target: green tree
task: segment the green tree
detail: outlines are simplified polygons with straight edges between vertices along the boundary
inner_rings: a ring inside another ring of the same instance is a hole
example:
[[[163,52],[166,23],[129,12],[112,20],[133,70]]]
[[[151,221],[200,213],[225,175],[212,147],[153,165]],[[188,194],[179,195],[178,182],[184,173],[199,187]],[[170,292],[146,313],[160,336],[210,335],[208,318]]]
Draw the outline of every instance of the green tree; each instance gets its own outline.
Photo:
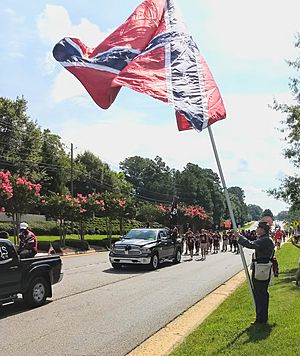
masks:
[[[65,239],[67,231],[66,226],[67,222],[73,220],[73,202],[72,198],[68,195],[59,194],[51,192],[48,197],[44,197],[41,201],[41,211],[49,218],[56,219],[59,225],[60,238],[60,242],[61,246],[65,246]]]
[[[276,111],[280,111],[284,116],[282,123],[283,126],[281,130],[284,134],[287,147],[284,151],[284,157],[290,160],[296,168],[300,168],[300,81],[299,76],[295,78],[291,78],[289,82],[289,86],[294,99],[294,104],[290,105],[286,104],[281,104],[275,101],[273,107]],[[283,179],[279,188],[277,189],[270,189],[268,192],[276,198],[282,200],[291,205],[292,210],[300,210],[300,178],[299,174],[294,176],[288,176]],[[293,61],[288,61],[288,65],[298,71],[300,70],[300,55]],[[300,33],[298,33],[295,44],[295,48],[300,49]]]
[[[236,213],[238,215],[235,216],[238,224],[240,225],[244,225],[244,223],[248,221],[248,213],[247,206],[245,202],[245,194],[243,189],[239,187],[235,186],[236,187],[232,187],[228,188],[228,191],[231,197],[235,196],[234,202]]]
[[[112,171],[107,164],[101,161],[101,159],[89,151],[85,151],[84,153],[77,155],[74,161],[76,165],[75,171],[74,188],[74,194],[80,193],[85,195],[94,192],[103,192],[107,190],[113,190],[113,175]]]
[[[171,202],[173,198],[174,190],[173,170],[168,167],[159,156],[156,156],[154,160],[147,158],[143,158],[139,156],[125,158],[125,160],[119,164],[121,169],[124,173],[126,178],[133,186],[136,192],[136,195],[145,200],[155,202],[167,201]]]
[[[27,101],[23,98],[18,98],[14,101],[6,98],[0,97],[0,156],[1,168],[9,167],[12,174],[17,173],[18,175],[25,176],[31,179],[36,180],[43,176],[43,172],[37,165],[41,159],[41,131],[36,122],[33,122],[27,114]]]
[[[42,132],[41,145],[41,162],[39,165],[44,171],[46,175],[43,178],[41,182],[44,188],[43,192],[44,194],[48,191],[55,192],[61,194],[66,193],[66,186],[67,182],[70,178],[71,165],[70,160],[65,151],[63,145],[59,136],[50,132],[49,128]]]
[[[249,218],[250,220],[254,220],[256,221],[260,219],[262,215],[263,210],[260,206],[252,204],[248,204],[247,207]]]
[[[109,240],[109,246],[111,246],[112,230],[112,220],[118,219],[120,223],[120,233],[123,234],[123,222],[124,218],[130,218],[135,216],[135,209],[134,200],[130,197],[118,192],[108,192],[108,191],[102,194],[104,203],[105,215],[106,217],[107,229]]]
[[[282,211],[278,213],[276,217],[276,220],[283,221],[287,220],[289,213],[288,211]]]
[[[14,224],[14,231],[15,243],[18,229],[22,214],[34,212],[40,200],[41,184],[35,184],[30,181],[25,177],[21,177],[16,174],[11,175],[9,171],[4,172],[0,171],[0,205],[1,211],[5,211],[7,215],[12,216]]]
[[[137,215],[137,219],[145,224],[148,222],[151,226],[152,226],[154,222],[159,222],[169,219],[163,219],[165,214],[165,212],[160,209],[158,205],[149,203],[142,203],[138,205]]]
[[[39,181],[43,187],[43,194],[48,190],[61,193],[65,190],[66,183],[70,165],[70,161],[64,150],[59,136],[51,133],[48,129],[42,131],[36,122],[32,121],[27,113],[27,101],[23,98],[18,98],[14,101],[0,96],[0,168],[9,167],[10,171],[19,175],[25,176],[34,181]]]
[[[178,201],[191,205],[197,205],[203,207],[208,215],[212,216],[214,225],[219,225],[225,210],[225,201],[218,175],[209,169],[204,169],[195,164],[188,163],[182,172],[176,172],[176,188],[178,197]]]
[[[270,216],[274,221],[274,216],[271,210],[269,209],[265,209],[262,213],[261,217]]]

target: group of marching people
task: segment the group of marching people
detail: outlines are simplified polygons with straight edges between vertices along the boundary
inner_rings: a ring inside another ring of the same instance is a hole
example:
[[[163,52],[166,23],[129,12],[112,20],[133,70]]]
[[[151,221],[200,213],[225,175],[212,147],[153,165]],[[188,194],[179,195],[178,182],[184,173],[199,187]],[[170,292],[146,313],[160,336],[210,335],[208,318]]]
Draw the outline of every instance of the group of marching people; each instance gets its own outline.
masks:
[[[205,260],[208,253],[215,254],[219,252],[230,252],[234,253],[239,254],[239,248],[237,239],[234,235],[233,230],[228,230],[222,233],[220,231],[204,230],[206,229],[197,230],[193,232],[190,226],[187,231],[183,236],[183,243],[185,252],[185,256],[189,254],[191,259],[195,256],[201,254],[201,260]],[[256,235],[255,230],[252,231],[248,230],[242,230],[240,233],[251,240],[256,240]]]

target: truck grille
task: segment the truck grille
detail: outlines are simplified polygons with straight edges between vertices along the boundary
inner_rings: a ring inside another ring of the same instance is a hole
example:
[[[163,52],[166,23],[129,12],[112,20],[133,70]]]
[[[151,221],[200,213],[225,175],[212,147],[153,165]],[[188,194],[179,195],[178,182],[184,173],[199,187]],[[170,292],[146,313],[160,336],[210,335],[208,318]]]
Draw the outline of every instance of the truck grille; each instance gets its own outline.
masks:
[[[126,256],[134,256],[141,255],[141,251],[140,248],[134,247],[133,247],[127,251],[125,251],[125,247],[118,247],[113,249],[114,253],[119,255]]]

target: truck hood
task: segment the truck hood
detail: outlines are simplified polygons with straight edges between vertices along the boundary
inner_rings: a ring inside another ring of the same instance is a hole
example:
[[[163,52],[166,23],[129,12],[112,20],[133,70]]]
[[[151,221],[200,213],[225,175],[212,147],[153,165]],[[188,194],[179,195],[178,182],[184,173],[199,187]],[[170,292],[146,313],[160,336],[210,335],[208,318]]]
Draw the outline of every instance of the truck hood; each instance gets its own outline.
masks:
[[[137,246],[142,247],[146,246],[151,245],[157,242],[156,240],[154,241],[149,241],[137,239],[124,239],[120,241],[117,241],[114,245],[119,247],[129,245],[133,245]]]

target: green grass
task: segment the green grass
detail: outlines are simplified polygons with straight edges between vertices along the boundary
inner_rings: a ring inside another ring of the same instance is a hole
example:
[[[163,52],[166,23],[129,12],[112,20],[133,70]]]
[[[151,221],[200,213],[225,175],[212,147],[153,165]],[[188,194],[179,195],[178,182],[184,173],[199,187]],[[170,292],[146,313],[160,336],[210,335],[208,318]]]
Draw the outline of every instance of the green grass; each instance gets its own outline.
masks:
[[[275,280],[274,285],[269,287],[270,298],[269,321],[268,325],[250,326],[250,322],[255,319],[255,313],[248,287],[246,282],[240,287],[213,313],[193,332],[185,340],[178,348],[171,353],[172,356],[229,355],[246,356],[281,355],[300,355],[300,288],[292,284],[298,265],[300,251],[291,244],[287,242],[276,254],[279,263],[280,275]]]
[[[250,228],[250,226],[252,226],[254,222],[252,222],[254,221],[250,222],[242,226],[242,229],[246,230]]]
[[[85,240],[87,241],[92,240],[102,240],[107,238],[107,235],[85,235],[84,241]],[[58,240],[61,238],[58,236],[37,236],[38,241],[53,241]],[[68,235],[67,234],[66,239],[70,239],[79,240],[80,238],[79,236],[74,234],[75,235]],[[119,235],[112,235],[113,238],[117,237],[118,239]]]

